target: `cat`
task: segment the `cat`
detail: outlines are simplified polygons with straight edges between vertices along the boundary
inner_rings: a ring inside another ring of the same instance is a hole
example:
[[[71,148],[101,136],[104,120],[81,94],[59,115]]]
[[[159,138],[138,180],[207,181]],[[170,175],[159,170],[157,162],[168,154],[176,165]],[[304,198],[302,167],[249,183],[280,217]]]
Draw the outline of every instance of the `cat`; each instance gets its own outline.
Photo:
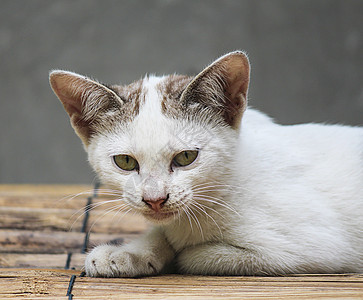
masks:
[[[235,51],[220,57],[195,77],[176,75],[158,77],[149,76],[126,86],[102,84],[94,80],[71,72],[57,70],[50,72],[50,84],[70,117],[71,123],[88,153],[89,162],[103,183],[122,194],[121,203],[149,220],[153,225],[143,236],[125,245],[99,245],[86,256],[85,269],[87,276],[110,277],[133,277],[160,274],[172,265],[181,274],[275,276],[294,273],[338,273],[363,271],[363,127],[312,124],[294,125],[278,125],[268,116],[246,105],[250,75],[250,62],[243,51]]]

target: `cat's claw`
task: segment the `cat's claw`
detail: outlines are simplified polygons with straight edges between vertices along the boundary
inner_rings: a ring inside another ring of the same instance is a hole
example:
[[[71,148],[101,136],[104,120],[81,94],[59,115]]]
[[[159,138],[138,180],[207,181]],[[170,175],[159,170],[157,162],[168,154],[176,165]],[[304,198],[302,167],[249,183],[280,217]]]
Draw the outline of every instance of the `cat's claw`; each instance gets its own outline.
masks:
[[[109,245],[102,245],[93,249],[87,256],[85,263],[85,269],[87,276],[94,277],[132,277],[152,275],[156,274],[160,272],[157,262],[153,262],[151,258],[137,253],[132,253],[124,248],[126,247]]]

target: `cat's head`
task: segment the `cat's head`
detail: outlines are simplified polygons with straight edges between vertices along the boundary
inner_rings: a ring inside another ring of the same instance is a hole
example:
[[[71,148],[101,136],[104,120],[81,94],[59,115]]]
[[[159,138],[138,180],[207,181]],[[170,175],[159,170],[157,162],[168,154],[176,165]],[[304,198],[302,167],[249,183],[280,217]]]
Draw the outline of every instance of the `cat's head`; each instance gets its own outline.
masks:
[[[199,214],[206,208],[220,205],[216,193],[228,181],[233,169],[235,148],[242,115],[247,105],[247,94],[249,79],[249,63],[245,53],[237,51],[228,54],[215,61],[194,78],[174,75],[161,77],[146,77],[127,86],[105,85],[86,77],[66,71],[54,71],[50,73],[50,83],[55,93],[61,101],[70,117],[72,126],[82,141],[88,153],[90,163],[98,175],[102,182],[120,191],[129,205],[152,221],[159,222],[168,222],[177,216],[192,211]]]

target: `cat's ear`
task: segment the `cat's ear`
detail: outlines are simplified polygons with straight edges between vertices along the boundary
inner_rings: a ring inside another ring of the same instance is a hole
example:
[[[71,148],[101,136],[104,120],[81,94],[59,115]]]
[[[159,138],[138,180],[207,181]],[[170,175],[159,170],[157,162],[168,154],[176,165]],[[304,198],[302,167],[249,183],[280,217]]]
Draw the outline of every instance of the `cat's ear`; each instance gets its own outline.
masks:
[[[57,70],[50,72],[49,78],[50,84],[54,92],[62,103],[70,118],[72,126],[77,134],[81,139],[83,143],[87,148],[89,139],[93,132],[92,125],[96,119],[98,113],[106,110],[111,106],[119,105],[123,102],[118,95],[112,90],[96,81],[78,74],[66,71]]]
[[[218,59],[206,68],[193,79],[182,94],[181,99],[186,105],[200,104],[205,107],[209,107],[220,113],[224,120],[228,124],[233,128],[238,129],[240,125],[241,117],[247,106],[247,96],[250,73],[250,65],[246,54],[240,51],[236,51],[225,55]]]

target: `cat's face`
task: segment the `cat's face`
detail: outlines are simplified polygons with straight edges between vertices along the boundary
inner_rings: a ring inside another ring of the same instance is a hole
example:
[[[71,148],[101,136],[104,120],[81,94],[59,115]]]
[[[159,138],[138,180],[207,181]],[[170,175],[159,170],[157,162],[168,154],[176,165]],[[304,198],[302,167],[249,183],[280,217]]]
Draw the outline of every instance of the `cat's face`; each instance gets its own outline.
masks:
[[[154,221],[168,221],[186,210],[192,209],[203,210],[204,202],[196,209],[198,196],[207,195],[212,186],[221,181],[221,170],[225,171],[231,163],[231,157],[236,139],[236,131],[226,126],[210,121],[206,122],[198,119],[189,119],[173,117],[163,113],[161,105],[163,95],[157,88],[171,78],[144,78],[142,91],[139,96],[144,98],[144,103],[140,105],[138,114],[133,119],[102,133],[95,135],[90,141],[88,149],[90,163],[100,176],[101,180],[116,189],[122,191],[123,197],[132,207]]]
[[[148,77],[127,86],[117,86],[107,87],[76,74],[64,72],[54,72],[51,76],[52,87],[63,103],[71,118],[72,124],[87,149],[90,162],[103,183],[122,193],[122,198],[133,210],[141,213],[150,220],[161,223],[169,222],[184,214],[191,215],[201,213],[207,208],[217,205],[213,192],[227,182],[233,160],[233,155],[238,133],[240,118],[246,106],[246,96],[249,72],[247,60],[243,53],[238,52],[223,57],[206,69],[194,79],[182,76]]]

